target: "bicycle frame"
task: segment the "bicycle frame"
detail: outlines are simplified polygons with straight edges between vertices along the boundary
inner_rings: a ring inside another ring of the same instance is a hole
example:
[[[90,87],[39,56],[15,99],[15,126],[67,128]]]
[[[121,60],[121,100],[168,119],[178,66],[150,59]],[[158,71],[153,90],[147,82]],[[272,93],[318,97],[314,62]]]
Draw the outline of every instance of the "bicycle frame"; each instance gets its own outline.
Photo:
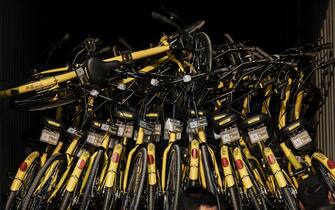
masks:
[[[1,90],[0,92],[0,96],[7,97],[26,93],[31,92],[37,90],[41,90],[47,88],[53,87],[58,84],[61,83],[74,79],[77,77],[75,71],[71,71],[66,73],[58,75],[43,79],[42,80],[30,83],[13,88],[5,90]],[[170,51],[170,46],[157,46],[159,47],[155,47],[147,49],[134,52],[130,54],[132,60],[137,60],[148,57],[160,54],[166,52]],[[61,67],[61,68],[46,70],[47,73],[54,72],[65,71],[70,70],[69,67]],[[103,60],[105,62],[118,61],[122,62],[124,57],[120,56],[115,56],[117,57],[110,58]]]

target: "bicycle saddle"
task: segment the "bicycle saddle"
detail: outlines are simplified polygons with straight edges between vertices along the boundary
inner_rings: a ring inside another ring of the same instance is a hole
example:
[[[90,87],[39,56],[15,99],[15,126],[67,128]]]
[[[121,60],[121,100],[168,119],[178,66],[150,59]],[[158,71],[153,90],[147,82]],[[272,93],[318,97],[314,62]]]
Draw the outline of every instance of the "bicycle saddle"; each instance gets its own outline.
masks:
[[[90,82],[95,85],[105,85],[106,83],[108,78],[112,76],[110,75],[114,72],[111,70],[113,70],[120,66],[120,62],[118,61],[105,62],[95,57],[90,57],[87,62],[87,68]]]
[[[226,115],[221,118],[217,120],[213,120],[212,122],[212,126],[213,130],[217,133],[220,133],[223,129],[228,128],[232,126],[237,125],[240,119],[239,115],[238,115],[234,113],[227,113]]]
[[[289,135],[293,133],[302,128],[307,128],[308,126],[306,120],[305,121],[302,117],[301,119],[296,120],[287,125],[281,129],[279,133],[282,138],[286,138]]]
[[[268,124],[270,120],[268,116],[268,115],[261,113],[260,114],[256,114],[249,117],[242,121],[239,125],[239,127],[243,130],[247,128],[257,126],[263,123]]]

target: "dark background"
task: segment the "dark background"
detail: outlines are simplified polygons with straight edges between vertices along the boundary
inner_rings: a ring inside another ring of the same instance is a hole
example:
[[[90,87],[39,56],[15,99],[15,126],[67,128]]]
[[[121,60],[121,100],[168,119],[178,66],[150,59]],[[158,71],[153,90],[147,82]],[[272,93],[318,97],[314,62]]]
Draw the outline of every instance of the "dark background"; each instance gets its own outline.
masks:
[[[164,5],[170,10],[176,13],[188,24],[201,19],[206,21],[204,29],[212,39],[213,44],[221,42],[224,33],[228,33],[236,40],[241,41],[250,40],[250,44],[257,45],[271,53],[280,52],[287,48],[311,41],[313,40],[312,22],[315,26],[313,17],[317,12],[313,10],[311,1],[305,0],[269,1],[265,2],[257,1],[178,1],[174,0],[156,1],[152,4],[147,1],[91,1],[87,2],[81,1],[69,3],[71,1],[32,1],[2,0],[0,4],[0,25],[1,29],[0,46],[0,89],[8,88],[26,81],[30,72],[35,68],[42,68],[48,52],[53,46],[64,34],[69,33],[71,38],[61,49],[56,51],[50,61],[50,67],[65,66],[68,50],[88,36],[98,37],[107,44],[115,43],[119,37],[125,37],[135,49],[147,48],[149,43],[158,41],[162,32],[173,32],[174,29],[151,19],[152,10],[160,11],[160,4]],[[39,130],[39,118],[50,112],[27,113],[14,110],[9,107],[7,99],[0,99],[0,194],[4,197],[9,188],[10,181],[9,176],[15,176],[16,170],[20,162],[35,146],[29,143]],[[323,13],[317,10],[318,14]]]

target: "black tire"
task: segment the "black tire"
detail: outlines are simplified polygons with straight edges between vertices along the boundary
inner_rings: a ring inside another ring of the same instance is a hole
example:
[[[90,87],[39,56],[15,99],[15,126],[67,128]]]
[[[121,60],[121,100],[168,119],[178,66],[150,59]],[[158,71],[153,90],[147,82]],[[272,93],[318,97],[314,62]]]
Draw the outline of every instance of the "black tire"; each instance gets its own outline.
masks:
[[[282,188],[283,196],[288,209],[293,210],[298,210],[296,201],[295,200],[295,199],[289,189],[287,185],[286,187]]]
[[[22,202],[22,210],[26,210],[31,208],[35,209],[31,202],[33,201],[33,205],[35,205],[35,204],[39,206],[39,208],[44,206],[40,206],[41,204],[36,204],[34,200],[34,193],[45,173],[54,161],[59,161],[60,167],[56,167],[56,169],[60,169],[59,172],[61,175],[63,170],[64,171],[66,167],[66,159],[64,155],[60,153],[51,156],[46,162],[44,166],[40,169],[35,178],[29,189],[27,194]],[[47,195],[45,200],[40,200],[40,202],[44,202],[46,203],[41,203],[46,205],[47,199]],[[41,199],[41,196],[35,196],[39,199]]]
[[[94,189],[96,181],[97,181],[98,172],[100,167],[101,160],[103,157],[104,150],[103,149],[99,149],[99,150],[93,164],[92,169],[90,172],[90,174],[87,182],[85,188],[83,196],[81,202],[80,206],[80,210],[85,210],[89,208],[91,198],[95,195]]]
[[[40,159],[38,158],[34,160],[30,166],[23,181],[22,180],[22,185],[20,189],[17,191],[11,191],[9,195],[8,199],[6,203],[5,210],[20,209],[22,199],[26,196],[27,192],[37,173],[39,168],[40,163]]]
[[[253,206],[255,210],[261,210],[261,208],[259,204],[252,188],[248,188],[250,189],[247,189],[247,192],[251,200]]]
[[[60,208],[60,210],[67,210],[73,196],[73,193],[68,191],[65,191],[65,192]]]
[[[167,164],[166,174],[167,176],[165,180],[166,180],[166,192],[164,196],[164,209],[169,210],[171,209],[176,210],[178,207],[178,203],[180,190],[181,176],[181,154],[179,145],[175,144],[170,148]]]
[[[239,209],[238,198],[236,195],[236,193],[234,187],[235,189],[234,185],[233,187],[230,187],[229,190],[231,201],[231,205],[233,210],[239,210],[240,208]]]
[[[127,189],[122,201],[122,205],[121,209],[125,210],[126,209],[133,210],[137,210],[140,202],[140,199],[142,195],[147,171],[146,172],[147,166],[147,153],[146,148],[142,147],[137,152],[134,159],[133,159],[131,164],[130,167]]]
[[[148,188],[149,188],[148,191],[148,200],[147,205],[148,203],[147,209],[150,210],[155,210],[156,208],[155,204],[156,206],[155,191],[156,193],[155,186],[149,185]]]
[[[114,192],[113,188],[106,188],[106,191],[103,203],[103,210],[110,210],[115,209],[116,201],[117,198],[116,197],[115,190]]]
[[[33,92],[16,96],[11,100],[11,105],[17,109],[24,111],[38,111],[52,109],[62,106],[68,105],[73,103],[77,101],[80,97],[79,95],[71,91],[70,91],[66,88],[60,88],[59,90],[55,91],[50,91],[39,93]]]
[[[208,190],[214,194],[217,200],[218,208],[219,210],[223,208],[222,205],[222,203],[218,193],[219,193],[218,186],[217,186],[214,174],[214,167],[212,163],[212,159],[211,158],[206,144],[202,144],[200,147],[201,151],[203,165],[205,177],[206,184],[207,190]]]
[[[211,192],[215,195],[217,195],[218,191],[216,186],[213,172],[213,168],[211,162],[208,149],[206,145],[204,144],[200,146],[202,158],[202,160],[204,168],[205,178],[207,190],[208,190]]]
[[[195,46],[195,47],[200,49],[195,49],[203,52],[199,52],[203,55],[199,56],[203,59],[199,62],[199,68],[204,70],[207,72],[211,72],[212,70],[213,51],[211,41],[209,36],[204,32],[198,32],[195,37],[198,41],[198,46]]]
[[[330,192],[334,193],[335,191],[335,177],[331,175],[331,174],[325,166],[316,159],[312,159],[312,163],[313,167],[315,170],[316,174],[324,183],[328,188]]]
[[[256,196],[261,203],[262,209],[266,210],[267,208],[265,200],[265,198],[268,202],[268,204],[270,204],[273,208],[273,206],[270,202],[266,197],[265,195],[264,198],[261,194],[261,190],[258,182],[257,182],[253,172],[253,170],[250,163],[249,163],[248,159],[244,158],[243,159],[243,160],[245,164],[247,170],[250,178],[252,182],[255,189],[255,191],[257,194]]]

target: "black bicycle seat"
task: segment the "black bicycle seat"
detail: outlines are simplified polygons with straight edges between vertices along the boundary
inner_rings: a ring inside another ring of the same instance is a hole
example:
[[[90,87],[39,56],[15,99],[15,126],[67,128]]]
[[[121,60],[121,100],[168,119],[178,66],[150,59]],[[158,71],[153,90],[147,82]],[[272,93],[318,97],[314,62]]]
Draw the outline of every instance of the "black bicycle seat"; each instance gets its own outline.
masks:
[[[158,112],[148,112],[147,114],[146,112],[145,118],[148,119],[154,120],[159,119],[160,119],[161,116],[160,115]]]
[[[107,81],[107,78],[111,77],[111,74],[114,72],[111,70],[115,69],[120,66],[120,62],[118,61],[105,62],[95,57],[90,57],[87,62],[87,66],[89,77],[90,82],[95,85],[105,85]]]
[[[262,123],[269,123],[269,119],[268,115],[262,113],[260,114],[256,114],[249,117],[242,121],[239,125],[239,126],[242,130],[251,127],[256,126]]]
[[[306,128],[307,126],[307,122],[302,118],[303,119],[299,119],[295,121],[294,121],[291,123],[282,128],[279,133],[282,138],[285,138],[292,133],[293,133],[301,128]]]

